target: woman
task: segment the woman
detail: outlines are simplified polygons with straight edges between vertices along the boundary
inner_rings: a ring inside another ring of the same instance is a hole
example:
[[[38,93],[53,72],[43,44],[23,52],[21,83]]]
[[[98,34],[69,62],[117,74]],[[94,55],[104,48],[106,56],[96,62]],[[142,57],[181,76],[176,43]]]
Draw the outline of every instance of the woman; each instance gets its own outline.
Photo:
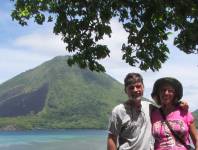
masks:
[[[181,109],[181,107],[178,107],[179,100],[182,98],[183,94],[183,89],[182,85],[177,79],[168,77],[164,77],[166,78],[161,78],[157,80],[154,84],[152,93],[151,95],[157,104],[161,106],[160,109],[156,109],[152,112],[151,116],[152,126],[152,132],[155,139],[155,145],[154,143],[155,150],[186,150],[185,143],[188,145],[190,144],[189,135],[189,133],[192,139],[196,150],[198,150],[198,134],[196,130],[195,121],[193,115],[192,117],[192,113],[187,110]],[[168,123],[174,132],[172,133],[169,128],[166,122],[165,121],[166,119]],[[179,140],[174,135],[174,133],[184,141],[183,143]],[[164,113],[164,118],[163,116]]]

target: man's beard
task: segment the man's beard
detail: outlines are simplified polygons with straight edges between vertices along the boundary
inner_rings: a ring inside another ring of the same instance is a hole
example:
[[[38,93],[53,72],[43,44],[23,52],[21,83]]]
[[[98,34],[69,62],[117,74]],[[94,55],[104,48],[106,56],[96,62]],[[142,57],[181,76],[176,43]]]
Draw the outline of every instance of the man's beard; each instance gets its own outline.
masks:
[[[141,101],[142,97],[142,95],[138,96],[131,96],[130,95],[129,100],[135,102]]]

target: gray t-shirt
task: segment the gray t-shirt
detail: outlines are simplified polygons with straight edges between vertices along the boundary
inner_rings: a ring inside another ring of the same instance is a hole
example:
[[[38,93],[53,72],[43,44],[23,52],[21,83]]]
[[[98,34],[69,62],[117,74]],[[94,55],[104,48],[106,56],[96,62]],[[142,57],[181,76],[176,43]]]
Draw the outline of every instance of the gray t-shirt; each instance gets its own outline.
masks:
[[[141,106],[141,111],[137,112],[131,105],[124,104],[120,104],[116,106],[113,110],[109,120],[109,133],[118,136],[119,150],[153,150],[153,146],[154,142],[151,131],[150,111],[152,106],[151,107],[151,102],[143,100],[141,102],[142,108]]]

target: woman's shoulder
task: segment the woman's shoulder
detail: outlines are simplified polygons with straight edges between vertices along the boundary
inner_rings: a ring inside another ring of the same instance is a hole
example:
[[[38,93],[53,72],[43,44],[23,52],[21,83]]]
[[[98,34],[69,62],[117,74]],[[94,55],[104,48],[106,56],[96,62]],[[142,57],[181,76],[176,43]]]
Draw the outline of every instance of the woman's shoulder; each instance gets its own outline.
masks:
[[[160,114],[160,108],[156,107],[154,107],[152,106],[151,112],[151,116],[160,116],[161,112]]]
[[[161,108],[154,105],[150,105],[151,112],[154,113],[159,113],[160,109]]]
[[[186,122],[189,124],[190,124],[194,121],[194,117],[192,113],[189,109],[185,110],[187,109],[183,109],[179,107],[178,110],[180,115],[184,120]]]
[[[157,107],[153,107],[151,113],[151,122],[154,123],[162,120],[162,116],[160,112],[160,109]]]

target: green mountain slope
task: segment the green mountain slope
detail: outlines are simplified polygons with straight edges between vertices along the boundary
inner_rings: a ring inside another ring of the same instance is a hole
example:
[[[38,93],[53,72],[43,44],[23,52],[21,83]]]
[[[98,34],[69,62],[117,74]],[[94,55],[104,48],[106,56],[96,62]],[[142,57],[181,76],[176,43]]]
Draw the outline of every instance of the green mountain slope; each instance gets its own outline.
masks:
[[[106,128],[108,120],[108,115],[113,106],[126,99],[123,89],[123,85],[105,73],[98,73],[83,69],[76,66],[69,67],[66,62],[67,57],[59,56],[31,70],[25,72],[0,85],[0,127],[2,128],[6,126],[11,125],[17,128],[24,128],[28,129],[39,128]]]
[[[198,108],[197,110],[193,112],[193,116],[197,119],[195,119],[196,123],[197,130],[198,128]]]

